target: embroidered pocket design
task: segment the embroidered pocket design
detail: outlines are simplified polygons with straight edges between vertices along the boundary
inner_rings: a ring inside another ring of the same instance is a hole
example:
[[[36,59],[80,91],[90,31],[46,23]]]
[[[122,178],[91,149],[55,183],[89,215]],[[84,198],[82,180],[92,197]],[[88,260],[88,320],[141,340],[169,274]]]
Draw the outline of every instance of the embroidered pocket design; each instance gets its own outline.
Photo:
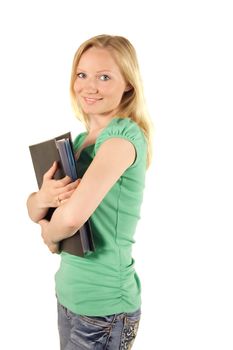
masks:
[[[122,336],[121,345],[120,349],[123,350],[130,350],[136,337],[139,325],[139,320],[134,322],[130,321],[130,323],[126,318]]]

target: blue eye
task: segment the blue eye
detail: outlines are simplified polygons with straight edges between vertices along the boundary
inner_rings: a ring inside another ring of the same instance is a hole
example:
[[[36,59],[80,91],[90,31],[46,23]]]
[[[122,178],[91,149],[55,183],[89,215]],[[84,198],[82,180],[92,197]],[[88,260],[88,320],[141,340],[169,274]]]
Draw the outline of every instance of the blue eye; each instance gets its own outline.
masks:
[[[104,74],[105,75],[101,75],[100,78],[100,80],[105,81],[109,80],[111,78],[109,76]]]
[[[82,73],[77,73],[77,76],[82,79],[84,79],[86,76],[86,74],[81,72]]]

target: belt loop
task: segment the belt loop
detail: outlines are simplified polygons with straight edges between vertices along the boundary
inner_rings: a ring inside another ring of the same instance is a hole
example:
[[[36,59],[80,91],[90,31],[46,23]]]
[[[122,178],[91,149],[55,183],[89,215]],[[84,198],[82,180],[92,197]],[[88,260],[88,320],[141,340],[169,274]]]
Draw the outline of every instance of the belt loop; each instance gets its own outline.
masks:
[[[124,320],[125,316],[126,318],[126,313],[118,313],[120,314],[115,314],[113,319],[112,323],[118,320]]]
[[[117,313],[116,315],[115,313],[112,321],[111,324],[115,323],[117,317]]]
[[[125,328],[127,321],[127,314],[125,312],[123,322]]]

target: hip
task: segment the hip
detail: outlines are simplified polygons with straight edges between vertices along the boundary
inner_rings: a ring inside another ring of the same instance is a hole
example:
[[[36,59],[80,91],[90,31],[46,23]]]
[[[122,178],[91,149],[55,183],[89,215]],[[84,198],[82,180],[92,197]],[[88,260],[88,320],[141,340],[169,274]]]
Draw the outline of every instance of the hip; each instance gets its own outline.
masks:
[[[62,305],[58,301],[58,326],[61,346],[61,350],[67,349],[72,350],[85,348],[90,350],[95,349],[107,349],[111,350],[122,349],[131,349],[138,331],[141,314],[141,307],[133,312],[125,312],[102,316],[92,316],[82,315],[74,313]]]

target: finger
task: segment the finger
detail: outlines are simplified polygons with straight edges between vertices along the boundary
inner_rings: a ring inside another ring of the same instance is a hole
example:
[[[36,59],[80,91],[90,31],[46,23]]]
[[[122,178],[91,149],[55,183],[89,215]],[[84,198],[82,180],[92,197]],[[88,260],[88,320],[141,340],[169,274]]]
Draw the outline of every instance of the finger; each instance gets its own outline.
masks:
[[[82,180],[77,179],[79,180],[76,180],[76,181],[69,184],[64,188],[64,192],[72,190],[77,188],[81,181]]]
[[[55,161],[51,167],[49,169],[44,175],[44,177],[43,175],[44,179],[52,179],[57,169],[57,162]]]
[[[80,179],[79,179],[75,181],[67,184],[66,186],[62,187],[56,187],[60,190],[57,191],[57,195],[58,195],[60,199],[64,199],[63,194],[67,193],[67,192],[75,190],[77,188],[81,181]]]
[[[67,199],[63,199],[60,203],[60,205],[61,205],[65,204],[68,200],[68,197]]]
[[[42,219],[38,221],[38,223],[42,228],[44,225],[47,221],[48,220]]]
[[[42,241],[43,239],[44,244],[46,244],[45,239],[42,231],[41,235]]]
[[[59,196],[60,200],[61,203],[63,201],[69,199],[75,190],[76,189],[72,189],[72,190],[65,192],[61,195]]]
[[[74,182],[78,184],[76,185],[79,185],[81,181],[81,178],[78,179]]]
[[[50,251],[50,252],[54,254],[55,253],[59,253],[59,245],[55,243],[53,243],[48,246],[48,247]]]
[[[65,176],[65,177],[61,179],[56,181],[56,186],[59,187],[64,187],[72,182],[73,183],[71,178],[69,176]]]
[[[59,203],[58,201],[56,207],[59,207],[63,205],[68,199],[61,199],[63,200],[59,199]]]
[[[81,181],[81,179],[77,179],[76,181],[69,184],[65,187],[62,189],[60,189],[64,191],[62,192],[61,192],[59,196],[58,196],[60,200],[61,201],[68,198],[72,195],[75,190],[79,185]]]

